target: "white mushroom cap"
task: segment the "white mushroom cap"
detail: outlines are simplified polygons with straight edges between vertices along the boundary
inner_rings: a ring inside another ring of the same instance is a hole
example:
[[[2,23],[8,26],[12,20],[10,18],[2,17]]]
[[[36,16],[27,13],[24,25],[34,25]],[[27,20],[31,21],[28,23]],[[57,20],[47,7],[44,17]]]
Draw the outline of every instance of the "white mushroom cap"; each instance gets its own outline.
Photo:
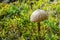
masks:
[[[30,18],[30,21],[33,22],[39,22],[44,20],[48,18],[48,15],[46,11],[38,9],[39,10],[35,10],[32,14]]]

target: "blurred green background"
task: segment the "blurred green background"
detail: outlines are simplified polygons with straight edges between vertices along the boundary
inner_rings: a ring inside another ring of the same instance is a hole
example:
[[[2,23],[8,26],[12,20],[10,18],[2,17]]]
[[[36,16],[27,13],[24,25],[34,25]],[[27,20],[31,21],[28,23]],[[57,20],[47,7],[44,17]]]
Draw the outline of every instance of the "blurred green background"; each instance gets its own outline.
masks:
[[[46,11],[50,13],[49,18],[46,20],[41,22],[41,29],[40,34],[41,40],[60,40],[60,26],[59,22],[60,18],[60,0],[0,0],[1,1],[0,4],[0,40],[37,40],[38,35],[37,30],[37,23],[33,22],[30,22],[30,16],[32,13],[34,11],[38,9],[46,10]],[[53,12],[54,11],[56,12]]]

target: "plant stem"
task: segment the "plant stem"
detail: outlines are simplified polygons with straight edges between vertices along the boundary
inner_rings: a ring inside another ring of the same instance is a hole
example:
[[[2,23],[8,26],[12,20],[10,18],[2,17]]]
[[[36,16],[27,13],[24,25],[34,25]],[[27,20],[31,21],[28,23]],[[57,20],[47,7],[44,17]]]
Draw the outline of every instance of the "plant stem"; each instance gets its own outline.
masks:
[[[38,40],[40,40],[40,35],[39,37],[40,33],[40,23],[38,21]]]

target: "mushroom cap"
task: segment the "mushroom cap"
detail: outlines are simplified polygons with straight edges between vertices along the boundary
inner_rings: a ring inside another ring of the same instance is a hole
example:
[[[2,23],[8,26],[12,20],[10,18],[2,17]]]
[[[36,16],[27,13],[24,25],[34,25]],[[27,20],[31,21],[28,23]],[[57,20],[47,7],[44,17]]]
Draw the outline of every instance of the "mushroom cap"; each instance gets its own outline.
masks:
[[[48,17],[48,15],[46,11],[38,9],[39,10],[35,10],[32,14],[30,18],[30,21],[33,22],[40,22],[47,19]]]

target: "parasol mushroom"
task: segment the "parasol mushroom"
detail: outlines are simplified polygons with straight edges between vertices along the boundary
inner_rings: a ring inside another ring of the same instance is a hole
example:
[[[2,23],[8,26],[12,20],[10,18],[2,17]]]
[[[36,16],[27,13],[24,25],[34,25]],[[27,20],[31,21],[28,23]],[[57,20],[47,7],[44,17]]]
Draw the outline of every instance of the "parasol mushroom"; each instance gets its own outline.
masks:
[[[40,35],[40,22],[45,20],[48,19],[48,13],[46,11],[38,9],[39,10],[35,10],[32,14],[30,18],[30,21],[33,22],[37,22],[38,26],[38,40],[40,40],[39,33]]]

